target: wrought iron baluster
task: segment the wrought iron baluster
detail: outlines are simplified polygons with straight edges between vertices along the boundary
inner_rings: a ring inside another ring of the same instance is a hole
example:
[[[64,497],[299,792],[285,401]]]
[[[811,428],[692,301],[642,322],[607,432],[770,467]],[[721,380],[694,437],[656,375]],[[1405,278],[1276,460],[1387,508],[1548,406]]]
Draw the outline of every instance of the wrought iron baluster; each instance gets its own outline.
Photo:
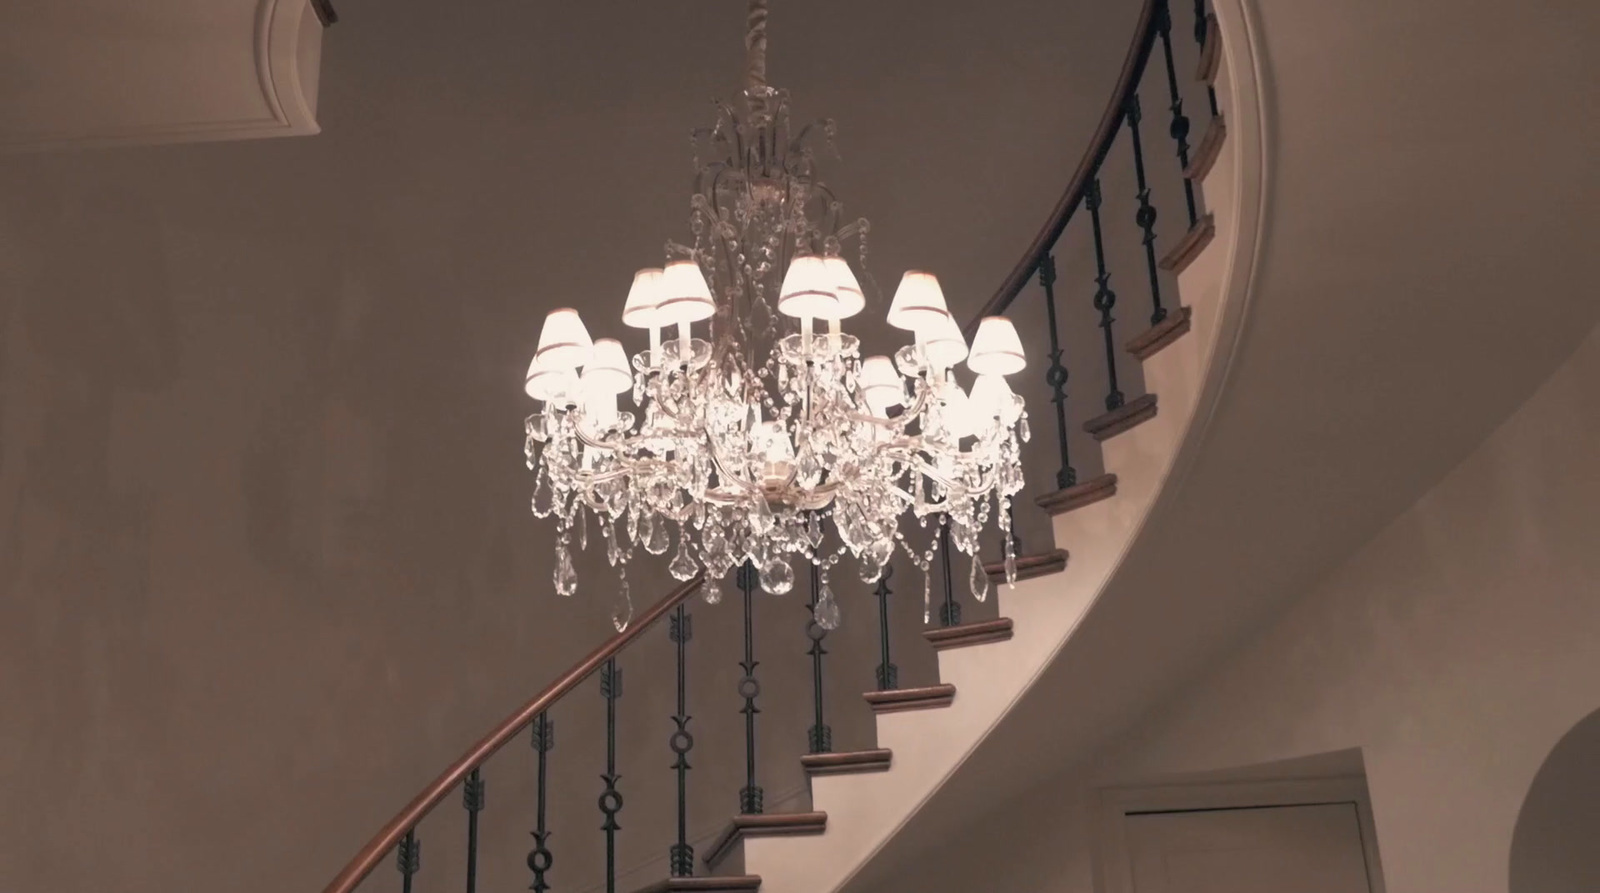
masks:
[[[548,846],[550,835],[547,824],[547,796],[546,791],[548,755],[553,746],[553,722],[541,711],[530,725],[532,745],[538,754],[537,767],[537,827],[532,834],[536,844],[527,857],[527,866],[533,874],[533,881],[529,888],[537,893],[546,893],[550,888],[546,876],[553,864],[553,856]]]
[[[1208,17],[1205,7],[1205,0],[1195,0],[1195,20],[1194,31],[1195,41],[1199,49],[1203,54],[1209,30]],[[1207,84],[1207,92],[1210,112],[1213,117],[1217,116],[1219,112],[1214,86]]]
[[[692,615],[680,603],[670,620],[669,635],[676,648],[677,713],[672,718],[676,727],[668,745],[677,757],[674,766],[677,776],[677,842],[669,848],[669,869],[672,877],[691,877],[694,871],[694,848],[688,843],[687,802],[687,774],[690,768],[688,753],[693,748],[694,740],[688,728],[691,717],[687,714],[686,693],[686,644],[692,637]]]
[[[755,675],[758,664],[754,657],[752,607],[752,595],[756,585],[757,571],[752,562],[746,561],[736,575],[736,581],[743,595],[744,659],[740,664],[744,674],[738,685],[738,690],[745,703],[741,711],[745,718],[746,756],[746,785],[740,790],[739,805],[741,814],[759,814],[763,812],[764,791],[756,782],[756,716],[760,711],[755,704],[761,686]]]
[[[606,786],[598,800],[598,805],[605,818],[602,827],[606,837],[606,893],[616,893],[616,857],[615,836],[620,827],[616,818],[623,805],[623,799],[617,787],[620,777],[616,772],[616,701],[622,694],[622,673],[613,657],[607,660],[600,674],[601,693],[606,702],[606,729],[607,757],[606,772],[601,777]]]
[[[1114,344],[1112,311],[1115,305],[1116,295],[1109,286],[1110,276],[1106,268],[1100,212],[1102,197],[1100,180],[1097,176],[1092,182],[1087,193],[1086,202],[1091,216],[1097,271],[1096,281],[1097,288],[1092,305],[1100,312],[1108,370],[1109,388],[1105,403],[1106,411],[1112,411],[1124,406],[1125,398],[1118,386]]]
[[[891,659],[891,653],[888,608],[888,599],[891,593],[889,580],[893,572],[893,565],[885,564],[875,592],[879,602],[881,662],[877,670],[877,683],[879,692],[898,689],[898,671]]]
[[[402,893],[411,893],[414,877],[421,869],[421,841],[414,828],[408,830],[396,850],[397,867],[402,876]]]
[[[1153,310],[1151,318],[1152,326],[1161,323],[1168,314],[1161,301],[1157,261],[1154,247],[1155,235],[1153,228],[1158,216],[1156,208],[1150,203],[1150,191],[1146,179],[1140,130],[1142,112],[1139,99],[1136,93],[1129,96],[1125,112],[1129,125],[1133,151],[1138,192],[1139,209],[1135,216],[1135,221],[1143,231],[1142,241],[1146,254]]]
[[[1157,26],[1163,50],[1172,117],[1169,132],[1176,144],[1181,169],[1186,172],[1189,166],[1189,143],[1190,121],[1184,113],[1182,99],[1177,77],[1171,38],[1172,17],[1169,3],[1163,2],[1157,10]],[[1197,207],[1192,182],[1185,175],[1182,179],[1189,225],[1193,227],[1197,220]]]
[[[823,643],[829,632],[815,620],[816,609],[821,597],[820,567],[812,563],[810,570],[811,591],[807,611],[806,635],[810,642],[809,654],[812,658],[813,682],[814,723],[810,729],[808,736],[809,752],[813,754],[832,752],[831,729],[825,721],[823,681],[823,656],[827,654]]]
[[[466,893],[475,893],[477,880],[478,835],[479,815],[485,804],[485,786],[478,768],[473,768],[463,786],[463,806],[468,812],[466,882]]]
[[[1077,485],[1077,472],[1070,462],[1066,402],[1067,398],[1066,389],[1069,373],[1063,362],[1064,351],[1060,342],[1054,287],[1057,277],[1053,256],[1047,254],[1040,263],[1039,276],[1045,295],[1051,349],[1050,354],[1051,364],[1046,374],[1046,380],[1052,389],[1058,425],[1058,439],[1062,466],[1056,477],[1058,488],[1064,489]]]
[[[939,545],[942,561],[944,600],[939,612],[941,626],[946,628],[961,624],[961,605],[955,600],[951,562],[950,517],[946,514],[940,516]]]

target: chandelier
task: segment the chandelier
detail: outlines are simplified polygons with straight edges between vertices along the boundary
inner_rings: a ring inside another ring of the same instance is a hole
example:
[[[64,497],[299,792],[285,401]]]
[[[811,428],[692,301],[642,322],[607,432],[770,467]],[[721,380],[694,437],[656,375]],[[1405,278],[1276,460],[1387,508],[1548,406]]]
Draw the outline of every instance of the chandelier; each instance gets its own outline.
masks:
[[[695,131],[695,190],[690,202],[690,244],[668,241],[664,266],[637,271],[620,313],[623,325],[649,331],[648,348],[630,356],[617,339],[592,339],[576,310],[562,307],[547,315],[524,383],[527,394],[543,404],[526,421],[526,456],[535,475],[533,513],[556,523],[554,586],[564,596],[577,591],[572,552],[597,536],[622,578],[611,618],[620,632],[633,618],[626,569],[638,546],[653,556],[675,550],[668,572],[681,581],[705,572],[704,598],[715,604],[728,571],[748,561],[765,592],[782,595],[794,586],[796,559],[817,567],[821,583],[813,618],[824,630],[837,627],[841,614],[828,577],[848,552],[866,583],[878,581],[897,547],[924,573],[924,623],[928,618],[930,566],[942,542],[971,557],[970,587],[982,601],[990,583],[978,557],[978,536],[992,513],[1003,535],[1006,580],[1016,580],[1009,503],[1023,485],[1018,453],[1029,432],[1023,402],[1004,382],[1026,364],[1017,332],[1005,317],[983,318],[970,346],[949,312],[936,277],[924,271],[905,272],[887,311],[887,324],[910,333],[911,341],[891,356],[862,356],[859,338],[842,331],[842,321],[864,310],[868,222],[843,219],[841,203],[817,175],[813,144],[819,133],[832,148],[832,121],[792,126],[787,92],[766,84],[766,0],[750,0],[743,110],[719,103],[715,126]],[[962,361],[975,378],[965,391],[952,372]],[[619,408],[621,395],[630,395],[634,410]],[[854,246],[855,268],[844,256]]]

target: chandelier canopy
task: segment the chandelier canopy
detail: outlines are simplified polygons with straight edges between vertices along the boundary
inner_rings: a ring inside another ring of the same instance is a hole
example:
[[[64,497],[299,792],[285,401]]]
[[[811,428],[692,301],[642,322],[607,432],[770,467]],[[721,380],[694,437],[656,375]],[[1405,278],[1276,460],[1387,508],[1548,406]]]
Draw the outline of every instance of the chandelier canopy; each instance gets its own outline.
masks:
[[[861,356],[859,338],[842,331],[842,322],[864,310],[868,222],[843,219],[841,203],[817,175],[812,142],[819,134],[831,144],[832,121],[792,126],[787,93],[766,84],[766,0],[751,0],[743,110],[719,103],[715,126],[695,131],[695,191],[690,200],[690,244],[668,241],[664,267],[638,270],[621,308],[622,323],[649,332],[649,348],[632,355],[615,339],[592,340],[576,309],[560,308],[547,315],[525,382],[526,393],[543,405],[526,420],[526,455],[535,479],[533,513],[557,519],[555,589],[565,596],[577,591],[572,547],[586,548],[594,525],[622,579],[612,618],[619,632],[632,620],[626,568],[637,546],[656,556],[676,547],[668,572],[681,581],[705,571],[707,601],[720,600],[719,582],[735,567],[749,561],[764,590],[779,595],[793,588],[795,556],[817,567],[822,585],[814,613],[818,626],[833,630],[841,618],[828,575],[848,552],[867,583],[880,578],[897,545],[924,573],[925,621],[929,588],[926,575],[942,539],[971,558],[970,586],[980,601],[990,585],[978,556],[978,534],[993,513],[1004,535],[1006,580],[1015,582],[1009,499],[1023,487],[1018,444],[1028,438],[1025,408],[1003,379],[1025,367],[1016,329],[1003,316],[982,319],[970,346],[953,319],[934,274],[905,272],[886,313],[889,325],[908,332],[912,341],[891,356]],[[926,529],[930,515],[949,528],[948,538],[931,531],[919,547],[901,527],[911,517]],[[969,392],[957,383],[953,367],[963,362],[975,378]],[[619,408],[621,395],[631,396],[632,410]],[[843,253],[854,246],[855,268]]]

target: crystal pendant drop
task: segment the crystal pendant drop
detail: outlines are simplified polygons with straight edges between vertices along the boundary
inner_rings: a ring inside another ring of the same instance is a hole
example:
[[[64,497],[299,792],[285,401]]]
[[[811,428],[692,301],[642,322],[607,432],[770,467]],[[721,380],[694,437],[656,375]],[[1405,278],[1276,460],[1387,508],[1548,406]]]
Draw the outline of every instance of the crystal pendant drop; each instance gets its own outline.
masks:
[[[702,594],[705,602],[710,605],[715,605],[720,603],[723,597],[719,582],[713,581],[708,581],[703,585]]]
[[[978,557],[974,556],[972,560],[969,580],[972,593],[976,600],[981,603],[985,601],[989,592],[990,584],[987,572],[983,569],[982,564]]]
[[[662,555],[667,551],[670,545],[670,539],[664,519],[654,514],[650,514],[645,517],[641,524],[641,535],[643,539],[645,550],[652,555]]]
[[[536,482],[532,498],[531,509],[534,515],[539,518],[546,518],[550,516],[554,508],[554,495],[547,476],[542,466],[536,477]]]
[[[1023,443],[1027,443],[1030,439],[1031,433],[1026,415],[1023,415],[1018,422],[1018,435]]]
[[[575,593],[577,586],[577,579],[570,552],[565,543],[558,543],[557,565],[553,575],[554,586],[559,595],[570,596]]]
[[[862,581],[869,584],[878,582],[884,572],[884,565],[872,562],[870,556],[863,555],[859,564],[859,573]]]
[[[774,555],[761,565],[759,576],[760,584],[764,591],[776,595],[781,595],[790,591],[794,583],[794,571],[788,562]]]
[[[929,572],[925,568],[924,573],[923,606],[923,621],[925,625],[931,623],[931,577]]]
[[[694,577],[698,570],[696,563],[689,555],[686,535],[680,534],[679,547],[668,569],[670,574],[677,580],[686,581]]]
[[[831,631],[837,629],[841,621],[841,612],[830,587],[824,582],[819,599],[813,611],[813,619],[822,629]]]
[[[577,520],[578,532],[578,542],[580,550],[587,550],[588,541],[587,526],[587,514],[579,509],[576,513],[578,516]]]
[[[1016,559],[1014,549],[1008,545],[1004,562],[1005,576],[1008,586],[1014,587],[1017,579],[1017,570]]]
[[[624,576],[620,582],[619,591],[613,603],[611,614],[611,622],[618,633],[624,632],[631,623],[633,616],[633,607],[627,580]]]

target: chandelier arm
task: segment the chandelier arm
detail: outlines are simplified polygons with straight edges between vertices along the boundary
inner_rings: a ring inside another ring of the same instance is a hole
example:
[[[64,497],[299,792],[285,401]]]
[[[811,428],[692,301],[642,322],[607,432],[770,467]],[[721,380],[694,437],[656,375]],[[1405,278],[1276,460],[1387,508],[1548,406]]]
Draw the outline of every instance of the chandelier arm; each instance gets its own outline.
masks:
[[[903,431],[915,419],[920,415],[930,399],[931,390],[927,388],[919,388],[913,404],[899,416],[894,418],[882,418],[867,414],[846,411],[845,415],[848,419],[859,422],[868,423],[896,431]],[[858,393],[857,401],[866,402]]]

